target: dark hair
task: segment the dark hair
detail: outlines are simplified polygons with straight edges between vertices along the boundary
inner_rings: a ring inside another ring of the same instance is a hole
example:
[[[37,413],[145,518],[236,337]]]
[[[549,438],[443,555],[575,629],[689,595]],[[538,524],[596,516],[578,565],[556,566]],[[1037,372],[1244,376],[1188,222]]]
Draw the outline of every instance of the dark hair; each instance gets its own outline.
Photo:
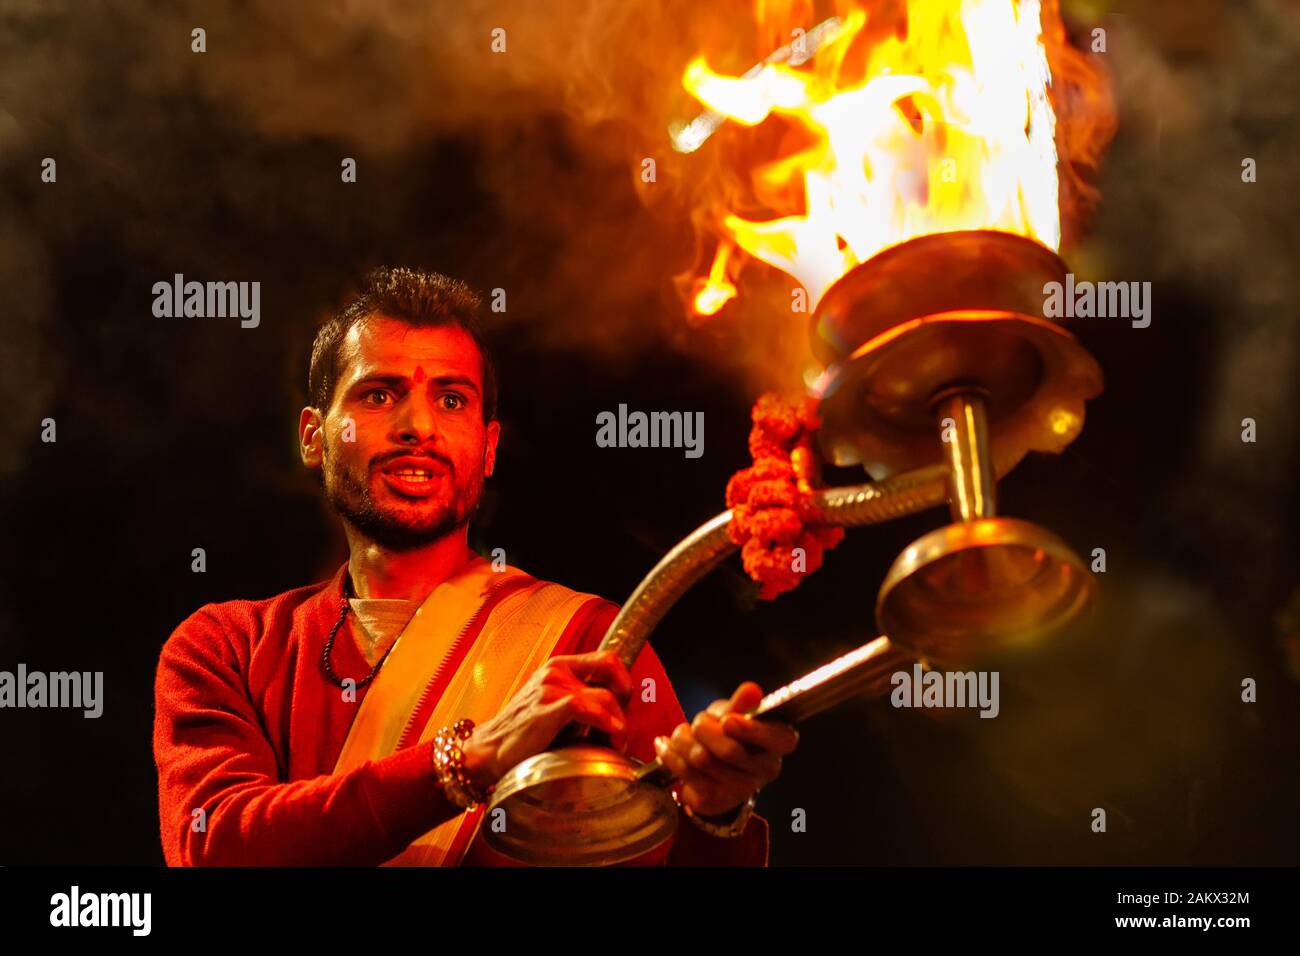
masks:
[[[314,340],[308,378],[308,396],[314,408],[325,409],[330,405],[338,379],[339,350],[348,332],[356,324],[374,314],[380,314],[417,327],[455,325],[466,331],[478,348],[482,363],[482,405],[484,422],[491,421],[497,413],[497,379],[495,366],[484,340],[481,324],[481,298],[464,283],[438,273],[403,268],[381,267],[365,275],[359,295],[321,325]]]

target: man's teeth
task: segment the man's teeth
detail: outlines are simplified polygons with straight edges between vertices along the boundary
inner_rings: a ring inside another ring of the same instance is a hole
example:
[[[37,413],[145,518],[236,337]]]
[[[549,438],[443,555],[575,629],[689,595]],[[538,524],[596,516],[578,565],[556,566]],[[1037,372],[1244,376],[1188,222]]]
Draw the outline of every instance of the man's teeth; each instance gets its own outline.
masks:
[[[432,473],[428,471],[415,469],[403,469],[393,472],[398,476],[411,481],[426,481],[432,479]]]

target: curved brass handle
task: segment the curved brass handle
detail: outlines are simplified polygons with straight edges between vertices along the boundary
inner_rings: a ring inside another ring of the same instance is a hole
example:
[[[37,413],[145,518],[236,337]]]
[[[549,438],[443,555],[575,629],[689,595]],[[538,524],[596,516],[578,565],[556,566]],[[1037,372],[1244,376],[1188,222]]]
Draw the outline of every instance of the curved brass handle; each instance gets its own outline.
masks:
[[[733,512],[725,511],[699,527],[668,552],[634,590],[609,627],[599,649],[616,651],[630,669],[657,624],[683,594],[738,547],[727,535]],[[936,464],[874,483],[819,490],[807,502],[820,524],[853,527],[875,524],[944,504],[948,498],[948,466]]]

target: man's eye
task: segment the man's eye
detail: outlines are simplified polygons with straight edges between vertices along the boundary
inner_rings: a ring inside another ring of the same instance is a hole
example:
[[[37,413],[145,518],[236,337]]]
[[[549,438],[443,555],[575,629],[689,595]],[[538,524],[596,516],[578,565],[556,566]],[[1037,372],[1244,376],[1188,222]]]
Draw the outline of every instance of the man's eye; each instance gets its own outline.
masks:
[[[374,389],[363,394],[362,399],[365,403],[373,405],[380,406],[388,404],[391,398],[391,394],[385,389]]]
[[[461,395],[450,393],[442,396],[441,400],[446,408],[453,410],[458,410],[466,407],[466,401]]]

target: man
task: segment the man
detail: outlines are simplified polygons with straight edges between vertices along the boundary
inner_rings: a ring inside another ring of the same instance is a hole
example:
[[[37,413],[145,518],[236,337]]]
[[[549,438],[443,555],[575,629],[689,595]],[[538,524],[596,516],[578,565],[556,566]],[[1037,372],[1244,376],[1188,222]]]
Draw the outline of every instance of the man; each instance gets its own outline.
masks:
[[[661,759],[677,779],[682,819],[672,842],[640,858],[637,863],[766,865],[767,822],[752,813],[752,795],[773,779],[798,740],[794,728],[744,717],[762,694],[749,682],[687,723],[657,656],[647,645],[629,673],[615,655],[595,651],[618,608],[609,602],[485,561],[467,547],[467,528],[493,467],[499,436],[496,371],[478,330],[479,299],[462,284],[435,274],[387,268],[369,275],[361,296],[323,325],[314,344],[309,377],[310,405],[299,414],[300,454],[305,465],[320,472],[326,497],[342,519],[351,555],[331,580],[262,600],[207,604],[179,626],[163,648],[157,676],[154,737],[163,848],[169,865],[491,865],[508,863],[477,837],[490,787],[517,763],[548,748],[561,729],[574,722],[597,729],[639,760]]]

